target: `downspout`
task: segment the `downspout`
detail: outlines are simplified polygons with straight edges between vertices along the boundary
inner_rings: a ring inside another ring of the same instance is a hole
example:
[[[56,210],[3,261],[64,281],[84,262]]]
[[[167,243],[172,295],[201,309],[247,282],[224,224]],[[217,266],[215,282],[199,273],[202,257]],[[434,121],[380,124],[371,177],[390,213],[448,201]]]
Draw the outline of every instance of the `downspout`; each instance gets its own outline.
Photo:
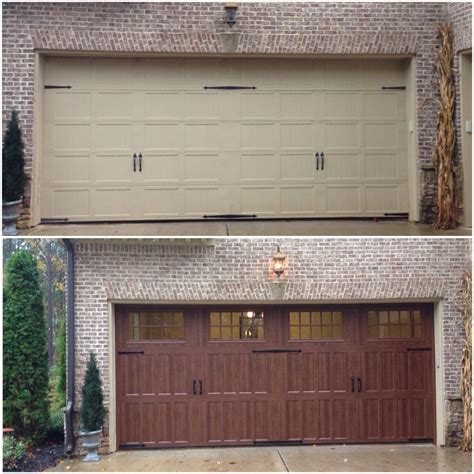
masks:
[[[67,400],[65,410],[65,422],[66,428],[65,451],[66,455],[71,455],[74,450],[73,415],[75,386],[74,387],[75,373],[74,334],[74,320],[75,316],[74,299],[74,250],[70,239],[63,238],[67,251],[67,294],[66,298],[67,312]]]

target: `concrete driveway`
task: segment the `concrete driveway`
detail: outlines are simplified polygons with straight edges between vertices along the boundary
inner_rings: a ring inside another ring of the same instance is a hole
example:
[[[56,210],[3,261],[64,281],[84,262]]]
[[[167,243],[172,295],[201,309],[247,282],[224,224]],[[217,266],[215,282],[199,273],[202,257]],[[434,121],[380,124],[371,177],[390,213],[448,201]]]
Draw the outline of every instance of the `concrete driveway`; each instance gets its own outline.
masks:
[[[75,224],[43,224],[20,232],[21,235],[40,236],[72,237],[77,236],[173,236],[328,236],[447,236],[453,235],[466,236],[472,234],[472,230],[467,228],[460,228],[449,231],[434,231],[430,225],[420,224],[403,220],[381,220],[377,222],[369,220],[274,220],[244,221],[240,220],[218,221],[202,221],[139,223]]]
[[[455,448],[439,448],[430,444],[394,445],[362,445],[267,447],[204,448],[137,451],[123,451],[103,456],[99,462],[84,463],[78,458],[62,462],[50,471],[123,472],[129,471],[174,472],[180,471],[209,472],[248,471],[264,472],[323,471],[440,471],[471,472],[471,453],[463,453]]]

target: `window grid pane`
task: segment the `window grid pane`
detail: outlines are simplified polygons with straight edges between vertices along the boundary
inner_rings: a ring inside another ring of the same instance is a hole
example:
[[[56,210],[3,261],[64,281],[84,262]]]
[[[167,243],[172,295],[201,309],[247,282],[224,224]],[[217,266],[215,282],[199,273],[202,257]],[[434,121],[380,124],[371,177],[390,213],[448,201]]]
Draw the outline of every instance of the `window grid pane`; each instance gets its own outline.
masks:
[[[245,311],[239,312],[211,312],[209,315],[210,330],[209,331],[209,339],[214,340],[233,340],[260,339],[264,339],[264,316],[262,312]]]
[[[128,334],[129,340],[184,340],[184,313],[180,312],[141,312],[139,313],[129,313],[128,322],[129,329]]]
[[[369,311],[367,314],[367,333],[369,338],[417,338],[422,337],[422,324],[421,311],[409,311],[405,310],[401,311],[395,310],[389,311]]]
[[[321,312],[315,311],[310,312],[306,311],[300,312],[289,312],[289,340],[310,340],[333,339],[343,339],[342,312],[335,312],[325,311]]]

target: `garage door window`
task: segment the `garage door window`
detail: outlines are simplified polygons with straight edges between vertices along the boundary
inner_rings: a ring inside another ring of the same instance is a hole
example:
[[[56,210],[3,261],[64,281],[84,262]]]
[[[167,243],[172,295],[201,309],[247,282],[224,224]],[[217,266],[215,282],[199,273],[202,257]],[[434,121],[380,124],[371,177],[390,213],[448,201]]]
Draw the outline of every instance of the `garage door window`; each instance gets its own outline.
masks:
[[[233,340],[260,339],[264,339],[264,317],[263,312],[247,311],[235,311],[231,312],[211,312],[209,317],[210,327],[210,340]]]
[[[387,310],[383,311],[368,311],[368,334],[369,338],[418,338],[422,336],[421,312],[417,310],[416,311],[402,310]]]
[[[290,334],[290,339],[299,340],[305,340],[309,339],[313,340],[324,339],[343,339],[342,317],[342,313],[326,311],[320,312],[316,311],[306,312],[289,312]]]
[[[181,312],[131,312],[128,317],[129,333],[129,340],[137,341],[138,340],[184,340],[184,314]]]

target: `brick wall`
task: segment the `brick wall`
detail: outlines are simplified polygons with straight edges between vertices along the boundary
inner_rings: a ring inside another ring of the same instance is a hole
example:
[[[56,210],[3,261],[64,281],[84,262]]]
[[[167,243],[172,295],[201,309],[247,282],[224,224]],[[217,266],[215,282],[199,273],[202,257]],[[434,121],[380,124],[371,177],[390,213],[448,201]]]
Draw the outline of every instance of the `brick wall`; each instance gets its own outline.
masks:
[[[422,221],[431,221],[433,216],[434,176],[431,160],[436,121],[436,99],[431,62],[434,57],[433,47],[436,42],[436,28],[450,13],[465,32],[472,10],[464,4],[448,6],[443,3],[264,3],[241,3],[237,15],[237,23],[231,30],[224,22],[223,3],[98,3],[94,2],[72,3],[13,3],[3,3],[3,118],[14,106],[20,111],[27,148],[27,171],[31,175],[32,163],[32,127],[33,113],[34,49],[79,51],[200,53],[333,54],[416,54],[418,142],[419,152],[418,162],[421,187],[420,206]],[[28,217],[31,193],[28,189],[24,202],[26,208],[24,218]],[[457,41],[470,45],[470,36],[464,32]]]
[[[470,239],[386,239],[382,238],[362,239],[323,238],[319,239],[215,239],[213,245],[173,245],[147,241],[84,240],[75,242],[76,260],[76,365],[77,407],[79,403],[79,387],[84,375],[87,353],[92,350],[97,353],[108,402],[109,371],[108,354],[108,301],[198,302],[247,301],[277,302],[282,301],[313,301],[322,302],[415,299],[441,299],[444,306],[443,334],[444,366],[444,391],[446,398],[459,396],[459,378],[462,342],[461,303],[458,298],[464,272],[470,268]],[[278,285],[270,271],[270,261],[278,242],[287,256],[287,271]]]

